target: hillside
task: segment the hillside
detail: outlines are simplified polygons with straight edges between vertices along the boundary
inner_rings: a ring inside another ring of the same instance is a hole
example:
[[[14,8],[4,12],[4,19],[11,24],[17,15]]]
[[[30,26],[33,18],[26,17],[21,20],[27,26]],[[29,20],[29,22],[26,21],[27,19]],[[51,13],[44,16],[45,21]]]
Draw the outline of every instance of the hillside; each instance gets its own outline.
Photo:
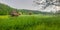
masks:
[[[9,6],[5,4],[0,3],[0,15],[5,15],[10,13],[12,9],[13,10],[18,10],[18,11],[23,13],[26,14],[30,12],[31,12],[35,14],[38,14],[42,12],[33,10],[21,9],[16,9]]]
[[[31,12],[31,13],[36,14],[52,14],[49,12],[50,13],[46,12],[43,12],[35,10],[31,10],[25,9],[16,9],[9,6],[5,4],[0,3],[0,15],[8,15],[12,10],[16,10],[22,13],[27,14]]]
[[[30,12],[34,14],[40,14],[41,12],[42,11],[32,10],[24,9],[20,9],[17,11],[24,13],[25,13],[25,14]]]
[[[0,3],[0,15],[4,15],[9,14],[10,11],[14,9],[12,8],[7,5]]]
[[[23,9],[19,9],[18,11],[26,14],[30,12],[34,14],[53,14],[53,12],[45,12],[34,10]]]

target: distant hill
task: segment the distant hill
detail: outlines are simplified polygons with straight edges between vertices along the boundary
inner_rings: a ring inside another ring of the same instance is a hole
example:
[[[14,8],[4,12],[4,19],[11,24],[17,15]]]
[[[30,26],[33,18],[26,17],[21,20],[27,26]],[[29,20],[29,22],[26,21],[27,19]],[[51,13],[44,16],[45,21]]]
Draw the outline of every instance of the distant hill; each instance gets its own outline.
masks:
[[[40,14],[41,12],[42,11],[32,10],[24,9],[20,9],[17,11],[24,13],[29,13],[30,12],[34,14]]]
[[[52,12],[45,12],[34,10],[23,9],[19,9],[18,11],[26,14],[30,12],[32,12],[34,14],[52,14]]]
[[[0,3],[0,15],[4,15],[9,14],[10,11],[14,9],[15,8],[11,8],[10,6]]]
[[[7,15],[13,10],[17,10],[19,12],[23,12],[21,13],[27,14],[31,12],[31,13],[36,14],[50,14],[46,12],[42,12],[40,11],[34,10],[22,9],[16,9],[9,6],[5,4],[1,4],[0,2],[0,15]]]
[[[18,11],[26,14],[30,12],[35,13],[33,14],[38,14],[42,12],[33,10],[21,9],[16,9],[9,6],[5,4],[0,3],[0,15],[4,15],[8,14],[13,10],[18,10]]]

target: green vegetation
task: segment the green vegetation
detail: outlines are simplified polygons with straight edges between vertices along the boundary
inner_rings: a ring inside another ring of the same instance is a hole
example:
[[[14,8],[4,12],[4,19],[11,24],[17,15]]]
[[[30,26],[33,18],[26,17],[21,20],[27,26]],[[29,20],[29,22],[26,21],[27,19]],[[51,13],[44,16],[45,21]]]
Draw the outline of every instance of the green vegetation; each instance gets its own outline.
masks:
[[[15,17],[5,16],[0,16],[0,30],[60,30],[60,17],[56,16],[43,15],[20,15],[19,17]],[[1,19],[1,17],[2,17],[2,18]]]
[[[0,15],[6,15],[10,13],[10,12],[14,9],[8,6],[9,5],[2,4],[0,2]]]

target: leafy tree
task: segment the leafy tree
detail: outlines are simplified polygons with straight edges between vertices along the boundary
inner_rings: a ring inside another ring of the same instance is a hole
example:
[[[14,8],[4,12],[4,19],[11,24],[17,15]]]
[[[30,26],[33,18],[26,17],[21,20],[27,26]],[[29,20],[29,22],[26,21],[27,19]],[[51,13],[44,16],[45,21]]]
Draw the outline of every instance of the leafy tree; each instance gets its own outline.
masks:
[[[45,9],[49,6],[51,5],[60,6],[60,0],[35,0],[33,1],[34,5],[40,6],[38,7],[41,9]]]

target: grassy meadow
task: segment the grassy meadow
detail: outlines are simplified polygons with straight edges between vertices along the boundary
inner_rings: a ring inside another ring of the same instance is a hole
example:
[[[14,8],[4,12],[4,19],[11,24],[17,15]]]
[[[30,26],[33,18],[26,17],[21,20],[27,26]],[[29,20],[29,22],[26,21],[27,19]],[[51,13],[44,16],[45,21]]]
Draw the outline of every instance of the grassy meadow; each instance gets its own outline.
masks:
[[[46,15],[21,15],[17,17],[12,17],[8,15],[3,15],[1,16],[0,17],[0,30],[60,30],[60,17],[58,16]]]

